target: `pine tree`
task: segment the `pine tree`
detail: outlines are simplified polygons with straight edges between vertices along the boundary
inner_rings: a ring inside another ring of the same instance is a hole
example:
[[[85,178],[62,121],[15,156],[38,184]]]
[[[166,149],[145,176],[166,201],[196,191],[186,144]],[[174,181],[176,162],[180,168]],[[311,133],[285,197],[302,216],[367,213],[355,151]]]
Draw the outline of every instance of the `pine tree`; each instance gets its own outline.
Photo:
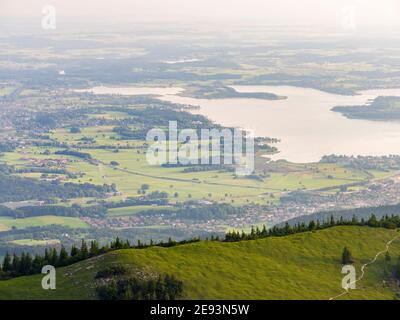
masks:
[[[79,253],[79,249],[74,245],[72,245],[70,253],[70,256],[73,257],[77,256]]]
[[[345,247],[342,254],[342,263],[343,265],[352,264],[354,263],[354,261],[352,257],[351,252],[346,248],[348,247]]]
[[[51,261],[50,254],[47,248],[45,250],[44,259],[46,263],[49,263],[50,259]]]
[[[378,224],[378,222],[375,215],[373,213],[368,221],[367,220],[367,225],[371,226],[372,227],[376,227]]]
[[[80,252],[80,257],[81,259],[85,259],[87,258],[89,254],[86,242],[82,238]]]
[[[23,275],[26,275],[31,273],[32,271],[32,258],[30,254],[28,253],[22,253],[21,256],[20,260],[19,273]]]
[[[98,254],[99,252],[99,246],[97,241],[96,240],[92,240],[94,241],[91,241],[90,250],[89,249],[90,256],[94,256]]]
[[[32,272],[35,273],[40,273],[42,268],[44,265],[44,259],[40,256],[37,254],[36,254],[33,260],[32,265]]]
[[[114,249],[121,249],[122,247],[122,243],[118,236],[117,235],[115,242],[112,242],[111,244],[111,248]]]
[[[285,235],[288,235],[292,233],[292,229],[288,222],[285,223],[284,231]]]
[[[358,220],[356,216],[354,215],[353,214],[352,221],[353,226],[354,225],[358,224]]]
[[[26,256],[25,252],[22,252],[20,260],[19,268],[18,273],[22,274],[26,274]]]
[[[68,254],[64,246],[61,246],[61,247],[58,260],[58,265],[62,266],[65,265],[68,259]]]
[[[264,224],[261,232],[262,236],[266,236],[267,234],[267,230],[265,225]]]
[[[7,252],[5,256],[3,261],[2,270],[5,272],[10,272],[11,270],[11,257],[9,253]]]
[[[19,273],[20,263],[20,259],[14,252],[13,256],[12,265],[11,267],[13,274],[18,275]]]
[[[255,239],[255,233],[256,235],[255,230],[253,225],[251,228],[251,234],[250,232],[251,239]]]
[[[49,264],[53,266],[56,266],[58,261],[58,256],[57,251],[54,247],[51,251],[50,256]]]

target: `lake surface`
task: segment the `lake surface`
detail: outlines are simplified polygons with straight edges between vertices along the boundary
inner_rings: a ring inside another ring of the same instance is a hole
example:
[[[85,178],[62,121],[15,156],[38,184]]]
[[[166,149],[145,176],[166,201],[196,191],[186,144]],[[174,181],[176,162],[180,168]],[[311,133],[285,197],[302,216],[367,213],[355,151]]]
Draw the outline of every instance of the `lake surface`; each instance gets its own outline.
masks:
[[[280,152],[271,158],[276,159],[285,159],[289,161],[301,163],[319,161],[322,156],[330,154],[359,155],[381,155],[400,154],[400,122],[382,122],[362,120],[347,119],[339,113],[330,111],[332,107],[339,105],[363,105],[378,96],[400,96],[400,89],[390,89],[361,91],[359,95],[353,96],[345,96],[328,93],[313,89],[287,86],[233,86],[238,92],[268,92],[286,96],[287,100],[270,100],[237,98],[231,99],[199,99],[183,97],[176,95],[184,89],[175,87],[156,88],[127,87],[123,88],[109,87],[97,87],[87,90],[97,94],[120,94],[127,95],[150,94],[158,94],[161,100],[177,103],[194,105],[201,108],[192,112],[204,115],[218,123],[228,126],[236,126],[253,130],[256,136],[266,136],[281,139],[280,143],[276,144]]]

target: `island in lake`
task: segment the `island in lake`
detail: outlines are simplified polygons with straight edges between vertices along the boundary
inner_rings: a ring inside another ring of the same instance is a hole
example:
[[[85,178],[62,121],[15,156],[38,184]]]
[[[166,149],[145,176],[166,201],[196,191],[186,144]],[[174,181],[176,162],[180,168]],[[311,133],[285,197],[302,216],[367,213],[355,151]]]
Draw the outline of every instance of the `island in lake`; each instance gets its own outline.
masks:
[[[187,87],[183,92],[179,94],[181,96],[194,98],[199,99],[218,99],[241,98],[254,99],[277,100],[282,100],[287,98],[286,96],[282,96],[271,93],[265,92],[237,92],[234,88],[220,84],[214,84],[210,85],[198,85],[194,87]]]
[[[370,102],[370,103],[365,105],[349,106],[337,106],[331,109],[332,111],[339,112],[349,119],[360,119],[380,121],[396,121],[400,120],[400,97],[392,96],[379,96]]]

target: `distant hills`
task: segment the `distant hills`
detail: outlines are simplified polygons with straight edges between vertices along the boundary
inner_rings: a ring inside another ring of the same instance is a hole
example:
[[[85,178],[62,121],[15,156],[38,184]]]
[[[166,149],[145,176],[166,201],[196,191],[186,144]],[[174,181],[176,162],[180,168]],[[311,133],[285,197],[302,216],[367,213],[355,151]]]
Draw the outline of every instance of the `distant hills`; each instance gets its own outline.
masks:
[[[371,216],[373,214],[379,219],[385,216],[392,216],[393,214],[398,215],[400,212],[400,204],[393,205],[385,205],[373,207],[364,207],[348,209],[344,209],[328,211],[322,211],[307,215],[297,217],[281,223],[276,226],[281,227],[287,223],[292,226],[299,223],[303,223],[307,224],[311,221],[315,221],[324,222],[329,221],[332,216],[336,222],[342,218],[347,221],[351,220],[355,216],[359,220],[363,219],[368,220]]]

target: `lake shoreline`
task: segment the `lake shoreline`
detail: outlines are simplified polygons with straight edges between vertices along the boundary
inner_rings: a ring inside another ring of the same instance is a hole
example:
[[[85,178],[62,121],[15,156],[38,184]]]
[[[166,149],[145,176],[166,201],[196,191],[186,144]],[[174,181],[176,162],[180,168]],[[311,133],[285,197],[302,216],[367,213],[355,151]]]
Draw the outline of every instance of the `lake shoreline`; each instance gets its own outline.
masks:
[[[296,163],[305,163],[318,162],[323,156],[332,154],[381,156],[395,154],[400,154],[400,123],[392,123],[364,120],[349,119],[331,109],[338,105],[364,105],[370,100],[380,95],[384,96],[391,95],[400,96],[400,89],[367,90],[351,96],[328,93],[315,89],[290,86],[232,86],[236,91],[246,93],[253,92],[265,92],[289,97],[284,100],[269,100],[242,98],[212,99],[199,99],[180,96],[182,88],[178,87],[104,87],[95,87],[90,90],[95,94],[114,94],[131,95],[156,94],[160,100],[184,105],[200,106],[193,113],[200,114],[207,117],[213,121],[227,127],[238,127],[254,131],[256,136],[274,137],[280,140],[276,145],[280,152],[270,157],[274,160],[282,159]]]

